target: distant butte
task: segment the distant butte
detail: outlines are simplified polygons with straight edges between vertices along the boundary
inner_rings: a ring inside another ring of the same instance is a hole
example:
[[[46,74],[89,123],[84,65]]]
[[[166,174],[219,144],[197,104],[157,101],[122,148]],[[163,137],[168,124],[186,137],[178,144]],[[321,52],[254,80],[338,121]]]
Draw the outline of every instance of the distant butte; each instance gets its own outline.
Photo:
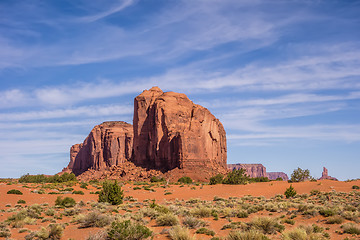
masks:
[[[73,145],[70,150],[70,162],[63,172],[74,172],[80,179],[103,178],[121,178],[129,180],[147,179],[154,175],[163,176],[169,179],[176,179],[182,176],[188,176],[196,180],[204,181],[219,173],[226,174],[227,170],[227,156],[226,133],[220,121],[210,113],[208,109],[194,103],[184,94],[172,92],[163,92],[159,87],[155,87],[144,91],[134,99],[134,114],[133,125],[121,121],[105,122],[94,127],[83,143]]]
[[[247,175],[252,178],[261,177],[267,177],[271,180],[276,180],[277,178],[281,178],[285,181],[289,180],[288,179],[288,177],[286,173],[282,172],[267,172],[265,167],[261,164],[247,164],[237,163],[235,164],[229,164],[227,165],[229,170],[239,169],[243,169],[245,170]]]

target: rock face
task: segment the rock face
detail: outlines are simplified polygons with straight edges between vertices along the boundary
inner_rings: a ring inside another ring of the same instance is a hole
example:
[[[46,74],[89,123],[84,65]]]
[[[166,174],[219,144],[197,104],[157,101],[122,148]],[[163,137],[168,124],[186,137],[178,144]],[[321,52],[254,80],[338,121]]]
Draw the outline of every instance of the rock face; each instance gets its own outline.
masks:
[[[112,166],[115,166],[131,159],[132,154],[133,134],[133,129],[131,124],[119,121],[112,122],[105,122],[94,127],[88,136],[82,144],[76,144],[71,147],[70,152],[70,162],[67,169],[78,175],[90,169],[99,171],[104,170]]]
[[[328,175],[328,169],[324,167],[323,168],[322,177],[318,179],[321,180],[325,179],[332,180],[337,180],[335,181],[339,180],[335,178]]]
[[[162,92],[158,87],[154,87],[149,90],[146,90],[134,99],[134,117],[133,121],[134,133],[134,149],[133,162],[137,165],[148,168],[158,169],[164,172],[177,168],[194,172],[201,170],[210,169],[215,173],[226,172],[227,151],[226,142],[226,133],[220,121],[211,114],[209,110],[190,101],[185,94],[170,92]]]
[[[83,143],[73,145],[70,150],[70,163],[62,172],[73,172],[82,179],[99,178],[120,178],[134,180],[147,179],[155,175],[177,180],[180,176],[188,176],[196,180],[205,180],[219,173],[226,174],[227,170],[226,162],[227,158],[226,133],[220,121],[211,114],[209,110],[192,102],[183,94],[171,92],[164,92],[156,86],[138,95],[134,101],[134,114],[133,125],[123,122],[105,122],[94,127]]]
[[[271,180],[276,180],[277,178],[281,178],[285,181],[288,181],[289,179],[287,174],[283,172],[267,172],[267,177]]]
[[[245,169],[248,176],[252,178],[259,177],[265,177],[267,176],[266,172],[266,168],[261,164],[242,164],[239,163],[235,164],[229,164],[227,165],[230,170],[232,170],[237,169],[237,170],[241,169]]]

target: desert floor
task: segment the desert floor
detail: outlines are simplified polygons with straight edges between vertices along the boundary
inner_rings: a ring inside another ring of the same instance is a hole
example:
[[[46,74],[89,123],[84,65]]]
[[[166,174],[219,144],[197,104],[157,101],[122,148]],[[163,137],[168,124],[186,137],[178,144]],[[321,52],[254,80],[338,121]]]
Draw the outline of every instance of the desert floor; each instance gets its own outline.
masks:
[[[187,184],[183,185],[169,184],[121,183],[125,198],[123,204],[116,206],[97,203],[98,196],[95,192],[101,190],[101,183],[88,183],[86,189],[80,187],[80,183],[71,186],[48,184],[20,183],[3,180],[0,184],[0,221],[3,231],[11,232],[9,239],[24,239],[26,235],[54,223],[63,225],[64,229],[61,239],[87,239],[91,236],[95,236],[97,232],[107,230],[109,226],[99,227],[95,225],[88,227],[81,227],[82,219],[92,211],[109,216],[113,219],[130,219],[143,223],[153,232],[153,239],[169,239],[166,229],[170,230],[171,226],[159,226],[156,219],[156,211],[151,212],[148,207],[154,199],[157,205],[163,206],[179,217],[181,226],[186,215],[192,215],[203,222],[206,228],[212,230],[218,238],[225,239],[231,231],[237,231],[232,227],[224,229],[225,225],[236,222],[250,223],[256,217],[269,217],[274,219],[286,228],[281,231],[265,235],[270,239],[282,239],[283,233],[302,225],[306,226],[315,224],[322,228],[322,233],[326,233],[328,239],[360,239],[360,235],[343,233],[342,225],[350,222],[359,228],[360,212],[360,192],[352,186],[360,186],[360,180],[345,182],[340,181],[324,180],[312,182],[291,183],[299,195],[293,199],[287,199],[283,197],[285,191],[291,184],[284,181],[261,182],[244,185],[225,185]],[[38,218],[31,220],[8,220],[22,210],[35,206],[40,212]],[[55,201],[59,196],[75,198],[77,205],[71,208],[63,208],[55,207]],[[196,229],[190,229],[190,234],[197,239],[210,239],[214,236],[196,233]],[[328,216],[319,213],[319,208],[334,209],[336,215]],[[342,219],[342,223],[328,224],[328,218],[337,216]],[[205,213],[196,215],[196,209],[213,209],[210,216]],[[20,190],[24,195],[6,194],[12,189]],[[249,216],[238,217],[238,211],[247,211]],[[83,191],[84,195],[75,194],[71,191]],[[256,207],[256,211],[249,211],[250,207]],[[23,199],[26,203],[17,203]],[[67,187],[72,189],[66,191]]]

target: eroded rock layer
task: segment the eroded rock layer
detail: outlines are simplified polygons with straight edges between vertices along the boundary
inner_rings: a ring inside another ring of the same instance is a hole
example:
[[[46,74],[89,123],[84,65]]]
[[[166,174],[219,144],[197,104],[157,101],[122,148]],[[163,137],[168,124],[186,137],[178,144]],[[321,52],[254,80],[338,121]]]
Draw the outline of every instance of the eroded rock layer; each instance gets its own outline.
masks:
[[[88,136],[82,144],[76,144],[71,147],[70,152],[70,162],[67,169],[78,175],[90,169],[98,171],[104,170],[110,167],[118,165],[126,161],[131,160],[133,139],[133,129],[131,124],[119,121],[115,121],[111,122],[105,122],[94,127]]]
[[[325,167],[323,167],[322,177],[318,179],[321,180],[325,179],[332,180],[337,180],[335,181],[339,180],[334,177],[329,176],[328,173],[328,169]]]
[[[209,110],[190,101],[185,94],[170,92],[162,92],[158,87],[153,87],[136,97],[134,101],[134,118],[133,122],[134,130],[134,151],[133,162],[137,165],[149,168],[159,169],[163,171],[168,171],[176,168],[188,170],[195,172],[201,169],[211,169],[215,172],[226,172],[226,161],[227,157],[226,138],[226,133],[220,121],[211,114]]]

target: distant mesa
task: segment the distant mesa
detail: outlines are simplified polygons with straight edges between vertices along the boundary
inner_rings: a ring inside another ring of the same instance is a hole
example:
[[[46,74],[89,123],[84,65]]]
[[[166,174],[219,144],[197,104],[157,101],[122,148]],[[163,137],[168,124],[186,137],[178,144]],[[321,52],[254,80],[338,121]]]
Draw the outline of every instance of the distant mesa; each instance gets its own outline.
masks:
[[[325,167],[323,167],[322,177],[319,178],[319,180],[327,179],[330,180],[334,180],[338,181],[339,180],[334,177],[329,176],[328,173],[328,169]]]
[[[219,173],[225,174],[227,170],[227,156],[226,133],[220,121],[205,108],[192,102],[185,94],[170,92],[163,92],[159,87],[154,87],[144,91],[134,99],[134,112],[133,125],[121,121],[105,122],[94,127],[83,143],[73,145],[70,150],[70,162],[63,172],[72,172],[81,179],[100,178],[121,178],[130,180],[145,179],[157,174],[173,180],[185,175],[197,180],[206,180]]]
[[[236,164],[228,164],[228,169],[232,170],[237,169],[243,169],[245,170],[247,175],[252,178],[261,177],[267,177],[271,180],[275,180],[279,178],[281,178],[285,181],[289,180],[288,179],[288,177],[286,173],[282,172],[267,172],[265,167],[261,164],[246,164],[238,163]]]

